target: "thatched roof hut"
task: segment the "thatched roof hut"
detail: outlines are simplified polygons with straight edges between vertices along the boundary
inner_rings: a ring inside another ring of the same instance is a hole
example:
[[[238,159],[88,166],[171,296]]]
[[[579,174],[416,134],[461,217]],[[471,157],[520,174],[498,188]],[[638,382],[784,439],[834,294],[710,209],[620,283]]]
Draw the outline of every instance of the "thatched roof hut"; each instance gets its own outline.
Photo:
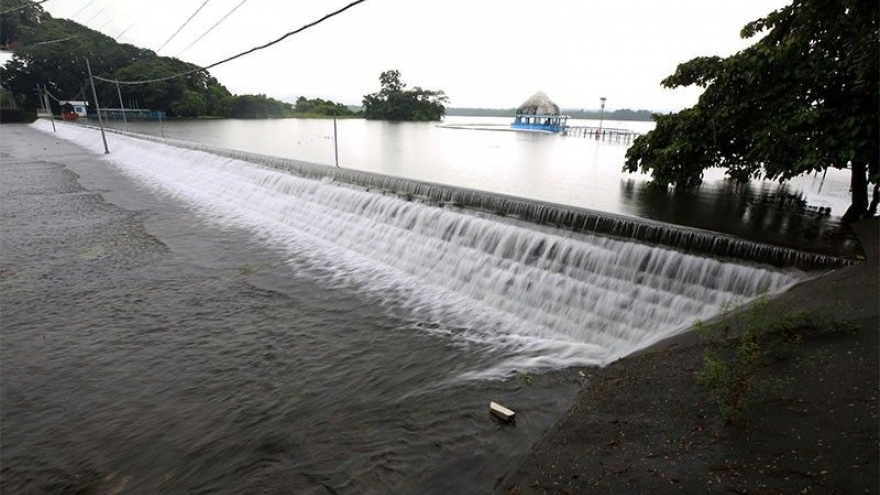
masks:
[[[547,95],[540,91],[530,97],[517,108],[517,114],[544,115],[559,115],[560,111],[559,106],[552,102]]]

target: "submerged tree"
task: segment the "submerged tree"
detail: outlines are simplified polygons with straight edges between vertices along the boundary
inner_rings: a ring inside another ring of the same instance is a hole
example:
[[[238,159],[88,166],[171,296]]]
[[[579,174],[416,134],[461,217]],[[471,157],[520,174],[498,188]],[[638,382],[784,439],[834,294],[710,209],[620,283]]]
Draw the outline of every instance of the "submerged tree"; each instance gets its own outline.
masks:
[[[301,95],[296,101],[294,109],[295,113],[300,115],[324,117],[349,117],[357,115],[344,104],[318,98],[312,99],[308,99]]]
[[[880,30],[878,26],[880,4],[874,0],[794,0],[793,3],[745,26],[740,35],[748,39],[766,31],[766,35],[750,47],[726,58],[700,57],[679,65],[675,73],[661,82],[667,88],[696,85],[706,89],[695,106],[673,114],[655,116],[657,128],[636,140],[628,151],[624,171],[651,171],[654,183],[688,188],[700,184],[704,169],[721,166],[731,178],[741,181],[757,178],[785,180],[801,174],[833,168],[851,168],[852,203],[843,218],[847,222],[875,213],[880,194],[880,155],[880,91]],[[868,182],[874,182],[874,199],[868,207]]]
[[[380,76],[380,81],[382,88],[379,92],[365,95],[363,101],[364,117],[368,119],[379,120],[408,121],[427,121],[440,120],[445,114],[445,105],[449,101],[443,91],[424,90],[418,86],[410,90],[405,90],[405,84],[400,81],[400,71],[393,70],[383,72]]]

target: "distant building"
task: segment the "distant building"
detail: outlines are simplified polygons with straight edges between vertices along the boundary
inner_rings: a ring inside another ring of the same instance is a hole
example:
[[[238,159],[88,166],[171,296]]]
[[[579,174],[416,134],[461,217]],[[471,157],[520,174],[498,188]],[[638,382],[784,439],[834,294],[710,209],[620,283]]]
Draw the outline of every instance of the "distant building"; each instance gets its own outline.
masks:
[[[510,127],[517,130],[557,133],[564,130],[569,117],[561,114],[558,105],[551,101],[547,95],[539,91],[533,95],[517,108],[514,120]]]
[[[85,118],[87,117],[88,101],[80,101],[70,100],[68,101],[59,101],[62,118],[66,120],[75,120],[81,117]]]

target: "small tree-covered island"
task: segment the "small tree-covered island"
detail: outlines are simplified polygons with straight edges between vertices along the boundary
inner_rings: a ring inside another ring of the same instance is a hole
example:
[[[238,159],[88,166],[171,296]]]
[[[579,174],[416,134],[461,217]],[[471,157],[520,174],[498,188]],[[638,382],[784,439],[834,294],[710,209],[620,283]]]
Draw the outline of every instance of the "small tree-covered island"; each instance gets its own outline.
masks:
[[[395,69],[383,72],[380,76],[381,90],[376,93],[365,95],[363,99],[363,110],[365,118],[375,120],[408,121],[433,121],[440,120],[445,114],[445,105],[449,101],[443,91],[426,90],[419,87],[407,90],[405,84],[400,81],[401,73]]]
[[[820,0],[795,0],[789,5],[745,26],[741,34],[745,38],[766,34],[752,46],[727,58],[700,57],[679,65],[675,73],[661,83],[668,88],[696,85],[706,89],[695,106],[676,113],[655,116],[656,128],[635,141],[627,153],[624,170],[650,172],[656,185],[689,188],[700,184],[705,168],[723,167],[729,177],[738,181],[760,178],[784,180],[806,173],[823,171],[830,167],[851,169],[851,205],[842,218],[848,222],[875,214],[880,200],[880,46],[879,2],[859,0],[828,1]],[[868,182],[874,183],[872,201],[868,200]]]

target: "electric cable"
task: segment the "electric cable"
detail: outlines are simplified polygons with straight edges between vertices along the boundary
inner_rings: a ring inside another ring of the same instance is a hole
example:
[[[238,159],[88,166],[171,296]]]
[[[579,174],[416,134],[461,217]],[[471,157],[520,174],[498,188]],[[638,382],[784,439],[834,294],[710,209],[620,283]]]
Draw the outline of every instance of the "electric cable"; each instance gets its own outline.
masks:
[[[28,0],[27,4],[17,7],[12,8],[2,11],[0,11],[0,15],[19,10],[36,6],[48,1],[50,0],[43,0],[32,2]]]
[[[176,55],[178,56],[197,43],[213,30],[215,28],[230,16],[240,7],[248,0],[243,0],[238,4],[230,11],[224,16],[201,35],[195,40],[188,45],[182,50]]]
[[[86,25],[99,16],[106,8],[101,8],[101,9],[84,23],[82,24],[85,25]]]
[[[63,38],[51,40],[43,41],[23,46],[17,46],[13,52],[13,53],[23,51],[37,46],[55,43],[67,41],[78,38],[78,34],[73,36],[70,36]]]
[[[106,21],[101,25],[97,28],[95,28],[95,31],[99,31],[103,28],[108,24],[114,20],[112,17],[110,19]]]
[[[77,100],[80,98],[85,98],[84,91],[85,93],[85,86],[81,84],[80,92],[70,100],[67,101]],[[47,94],[54,100],[60,104],[62,100],[59,99],[52,94],[44,84],[44,89]],[[57,87],[57,84],[50,80],[48,83],[53,85],[53,87]]]
[[[44,92],[51,98],[60,104],[61,100],[60,100],[56,97],[44,87]]]
[[[250,49],[214,63],[203,67],[198,67],[194,69],[176,74],[159,78],[145,80],[131,81],[119,81],[115,79],[109,79],[98,76],[92,76],[96,79],[106,82],[128,85],[137,85],[164,81],[204,71],[274,45],[289,37],[297,34],[321,23],[359,4],[366,2],[368,0],[356,0],[339,9],[328,14],[317,20],[307,24],[293,31],[287,33],[277,39],[267,43]]]
[[[116,41],[118,41],[127,31],[133,27],[136,23],[132,23],[121,32],[113,39]]]
[[[68,17],[72,20],[78,15],[90,6],[96,1],[94,0],[90,0],[87,4],[80,8],[77,12],[70,16]]]
[[[172,36],[161,45],[156,51],[157,53],[161,51],[173,38],[177,36],[177,35],[207,4],[211,0],[205,0],[191,16],[176,30]]]
[[[49,40],[35,43],[19,48],[19,50],[22,50],[37,46],[49,44],[66,41],[77,38],[79,37],[75,35],[63,38],[53,40]]]

